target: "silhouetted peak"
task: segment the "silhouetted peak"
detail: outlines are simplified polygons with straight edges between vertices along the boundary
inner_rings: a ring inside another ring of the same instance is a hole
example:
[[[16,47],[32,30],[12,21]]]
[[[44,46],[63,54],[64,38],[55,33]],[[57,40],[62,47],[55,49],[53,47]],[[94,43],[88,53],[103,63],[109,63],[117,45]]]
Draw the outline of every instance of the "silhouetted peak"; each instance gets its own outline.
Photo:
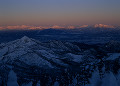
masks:
[[[26,42],[30,42],[31,40],[29,37],[25,36],[21,38],[21,41]]]

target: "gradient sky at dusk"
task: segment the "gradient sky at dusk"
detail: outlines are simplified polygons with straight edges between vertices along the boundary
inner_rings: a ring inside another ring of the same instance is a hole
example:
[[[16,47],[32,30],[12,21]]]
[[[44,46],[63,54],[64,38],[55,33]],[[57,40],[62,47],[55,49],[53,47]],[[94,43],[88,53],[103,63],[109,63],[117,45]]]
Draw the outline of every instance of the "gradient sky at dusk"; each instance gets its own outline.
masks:
[[[0,25],[5,24],[65,24],[97,24],[95,23],[109,24],[120,25],[120,0],[0,0]]]

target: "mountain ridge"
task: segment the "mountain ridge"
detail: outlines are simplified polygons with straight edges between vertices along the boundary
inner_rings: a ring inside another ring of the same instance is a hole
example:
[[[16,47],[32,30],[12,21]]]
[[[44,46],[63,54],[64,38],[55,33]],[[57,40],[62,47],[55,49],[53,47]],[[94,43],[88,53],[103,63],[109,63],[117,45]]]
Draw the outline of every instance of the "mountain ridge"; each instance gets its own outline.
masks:
[[[19,86],[21,86],[25,84],[30,82],[34,83],[34,86],[36,86],[37,82],[41,82],[40,83],[41,86],[46,86],[50,85],[53,86],[56,81],[62,86],[73,86],[73,84],[81,86],[90,85],[88,84],[94,83],[92,80],[96,80],[95,83],[99,82],[100,82],[105,85],[104,78],[109,80],[108,76],[113,78],[115,83],[118,84],[119,76],[120,64],[120,51],[117,50],[119,49],[113,51],[109,49],[109,46],[112,50],[112,48],[116,49],[120,44],[119,42],[113,41],[110,42],[102,45],[88,45],[63,41],[58,40],[43,42],[25,36],[21,38],[11,42],[5,43],[0,44],[0,86],[1,84],[5,84],[10,80],[8,79],[9,71],[13,70],[16,75]],[[97,71],[97,80],[94,75],[95,73],[95,76]],[[114,46],[112,45],[117,44]]]
[[[17,30],[15,29],[22,30],[38,30],[36,29],[42,30],[51,28],[56,29],[70,29],[83,28],[90,28],[88,27],[99,28],[97,27],[102,28],[114,28],[118,27],[114,25],[100,24],[96,24],[92,25],[55,25],[45,26],[41,26],[27,25],[20,25],[6,26],[0,26],[0,30]]]

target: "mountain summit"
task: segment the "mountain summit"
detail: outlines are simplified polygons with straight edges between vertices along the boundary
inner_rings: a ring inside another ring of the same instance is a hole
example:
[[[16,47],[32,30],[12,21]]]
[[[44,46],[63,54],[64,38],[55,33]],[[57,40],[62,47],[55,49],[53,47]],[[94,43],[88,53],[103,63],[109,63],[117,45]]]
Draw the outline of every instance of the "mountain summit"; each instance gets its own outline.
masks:
[[[100,27],[98,28],[115,28],[115,27],[111,25],[99,24],[95,24],[94,27],[96,28]]]
[[[28,42],[32,40],[28,37],[26,36],[25,36],[20,39],[24,42]]]

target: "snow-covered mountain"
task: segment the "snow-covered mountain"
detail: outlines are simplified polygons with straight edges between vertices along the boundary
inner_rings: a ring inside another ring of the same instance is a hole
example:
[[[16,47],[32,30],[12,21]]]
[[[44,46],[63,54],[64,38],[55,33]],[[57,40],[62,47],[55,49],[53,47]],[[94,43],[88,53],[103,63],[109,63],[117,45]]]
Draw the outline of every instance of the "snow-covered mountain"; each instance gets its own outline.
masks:
[[[108,48],[110,48],[115,47],[120,45],[119,43],[113,41],[108,43],[104,45],[92,45],[90,48],[90,45],[86,45],[86,48],[83,49],[82,44],[77,43],[77,45],[74,43],[62,41],[53,40],[53,41],[42,42],[25,36],[20,39],[6,43],[4,43],[0,44],[0,85],[6,85],[11,82],[10,78],[11,70],[13,74],[14,72],[15,78],[15,83],[12,82],[12,84],[16,84],[20,86],[28,86],[29,84],[33,86],[37,86],[38,84],[41,86],[56,86],[54,85],[63,86],[91,86],[97,86],[99,85],[91,85],[94,84],[99,84],[96,82],[102,82],[100,83],[102,84],[98,86],[104,86],[106,84],[103,79],[109,78],[109,77],[114,79],[112,84],[116,83],[116,86],[118,85],[119,86],[120,84],[118,83],[120,78],[119,79],[120,59],[120,52],[115,50],[113,51]],[[94,72],[96,72],[96,70],[99,76],[99,79],[98,76],[94,76]],[[97,83],[93,83],[94,80],[99,80],[95,82]],[[113,46],[114,43],[117,46]],[[110,82],[109,79],[108,82]],[[95,47],[92,46],[97,46]]]
[[[25,36],[22,38],[5,44],[1,44],[0,47],[0,54],[1,52],[0,56],[1,56],[0,60],[3,62],[11,64],[15,62],[16,60],[20,60],[20,61],[25,63],[29,65],[44,66],[53,68],[55,65],[52,64],[51,61],[54,63],[56,63],[62,66],[67,66],[67,64],[66,64],[60,60],[62,57],[61,58],[59,54],[56,53],[60,53],[62,54],[63,52],[67,52],[80,51],[79,47],[77,47],[77,46],[70,43],[58,41],[51,41],[47,43],[42,43],[36,40],[29,38]]]
[[[98,28],[115,28],[115,26],[102,24],[95,24],[94,27],[96,28],[100,27]]]

